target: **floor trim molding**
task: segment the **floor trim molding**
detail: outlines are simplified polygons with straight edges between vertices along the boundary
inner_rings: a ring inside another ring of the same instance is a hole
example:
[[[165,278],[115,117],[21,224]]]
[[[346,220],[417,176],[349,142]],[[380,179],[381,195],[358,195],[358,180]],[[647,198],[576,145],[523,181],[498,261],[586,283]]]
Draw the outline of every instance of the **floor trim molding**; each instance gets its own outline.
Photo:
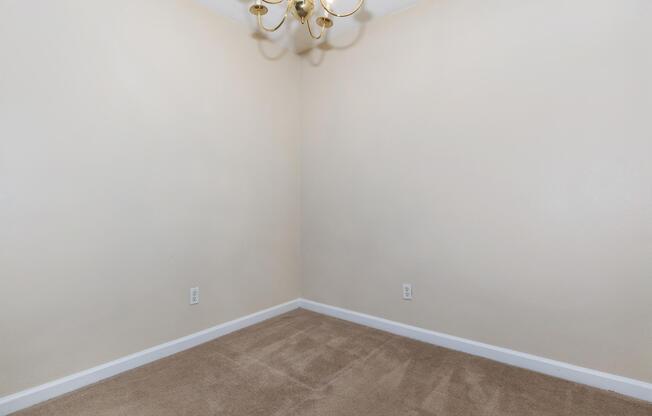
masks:
[[[305,299],[299,299],[299,306],[305,309],[367,326],[409,338],[482,357],[582,384],[618,393],[646,401],[652,402],[652,384],[620,376],[585,368],[570,364],[483,343],[424,329],[353,311],[320,303]]]
[[[216,326],[133,354],[51,382],[4,397],[0,397],[0,415],[6,415],[26,408],[168,356],[185,350],[300,307],[306,309],[410,338],[475,355],[560,378],[652,402],[652,384],[561,362],[432,331],[361,313],[304,299],[297,299]]]
[[[4,397],[0,397],[0,415],[7,415],[91,384],[193,347],[241,329],[290,311],[299,307],[299,300],[297,299],[216,326],[136,353],[51,382]]]

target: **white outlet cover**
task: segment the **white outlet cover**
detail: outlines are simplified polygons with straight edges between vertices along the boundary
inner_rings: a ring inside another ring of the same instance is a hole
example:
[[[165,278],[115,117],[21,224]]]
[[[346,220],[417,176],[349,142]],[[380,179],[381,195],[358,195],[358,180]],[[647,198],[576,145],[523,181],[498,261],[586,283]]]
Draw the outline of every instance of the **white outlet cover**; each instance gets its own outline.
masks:
[[[403,284],[403,299],[406,300],[413,300],[412,285],[410,284],[405,283],[407,284]]]
[[[198,304],[199,302],[199,287],[194,287],[190,289],[190,302],[188,302],[192,305]]]

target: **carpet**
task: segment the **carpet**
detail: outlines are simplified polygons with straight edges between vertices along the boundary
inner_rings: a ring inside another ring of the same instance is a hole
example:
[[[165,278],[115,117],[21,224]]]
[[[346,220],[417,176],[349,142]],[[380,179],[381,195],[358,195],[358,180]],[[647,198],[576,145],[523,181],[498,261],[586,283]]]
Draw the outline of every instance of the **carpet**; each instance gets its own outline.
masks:
[[[521,416],[652,416],[652,405],[622,396],[416,341],[307,311],[299,309],[275,318],[57,398],[15,414],[19,416],[93,415],[156,416],[178,415],[201,416]]]

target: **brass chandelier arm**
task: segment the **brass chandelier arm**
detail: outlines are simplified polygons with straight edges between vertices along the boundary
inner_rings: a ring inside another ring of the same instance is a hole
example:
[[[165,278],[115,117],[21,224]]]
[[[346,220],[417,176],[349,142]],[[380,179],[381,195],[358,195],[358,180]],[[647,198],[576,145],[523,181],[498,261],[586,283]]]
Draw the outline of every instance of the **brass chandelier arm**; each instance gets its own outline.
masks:
[[[321,38],[326,30],[327,29],[326,26],[322,26],[320,32],[318,36],[314,36],[316,35],[314,34],[310,23],[310,19],[307,19],[307,25],[309,33],[312,38],[317,40]]]
[[[348,17],[354,14],[361,9],[363,5],[365,0],[359,0],[358,4],[357,5],[353,11],[347,13],[339,14],[331,10],[325,0],[320,0],[321,6],[331,15],[337,17]]]
[[[284,0],[273,1],[271,0],[262,0],[264,3],[271,4],[273,5],[282,3]]]
[[[278,30],[285,22],[287,18],[290,8],[290,3],[288,3],[288,6],[282,19],[275,27],[271,28],[269,28],[265,27],[262,21],[262,17],[259,13],[257,16],[258,26],[263,30],[269,32],[274,32]]]

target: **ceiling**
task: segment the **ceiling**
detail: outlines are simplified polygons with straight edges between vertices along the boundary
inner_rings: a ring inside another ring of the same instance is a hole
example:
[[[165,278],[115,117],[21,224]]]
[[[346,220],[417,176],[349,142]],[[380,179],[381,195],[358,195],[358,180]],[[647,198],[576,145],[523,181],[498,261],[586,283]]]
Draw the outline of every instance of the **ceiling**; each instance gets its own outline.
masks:
[[[365,24],[376,18],[408,8],[420,0],[367,0],[362,10],[348,18],[333,18],[335,24],[329,31],[329,39],[349,33],[360,32]],[[265,37],[273,42],[298,53],[308,50],[322,42],[312,40],[308,34],[306,29],[294,19],[288,18],[289,26],[287,23],[277,32],[270,34],[264,33]],[[257,32],[255,16],[250,15],[248,9],[256,0],[196,0],[219,14],[247,25],[251,28],[252,33]],[[268,27],[277,24],[282,17],[285,10],[284,5],[267,5],[270,11],[264,18],[264,22]],[[333,8],[344,11],[352,9],[356,4],[356,0],[333,0]]]

